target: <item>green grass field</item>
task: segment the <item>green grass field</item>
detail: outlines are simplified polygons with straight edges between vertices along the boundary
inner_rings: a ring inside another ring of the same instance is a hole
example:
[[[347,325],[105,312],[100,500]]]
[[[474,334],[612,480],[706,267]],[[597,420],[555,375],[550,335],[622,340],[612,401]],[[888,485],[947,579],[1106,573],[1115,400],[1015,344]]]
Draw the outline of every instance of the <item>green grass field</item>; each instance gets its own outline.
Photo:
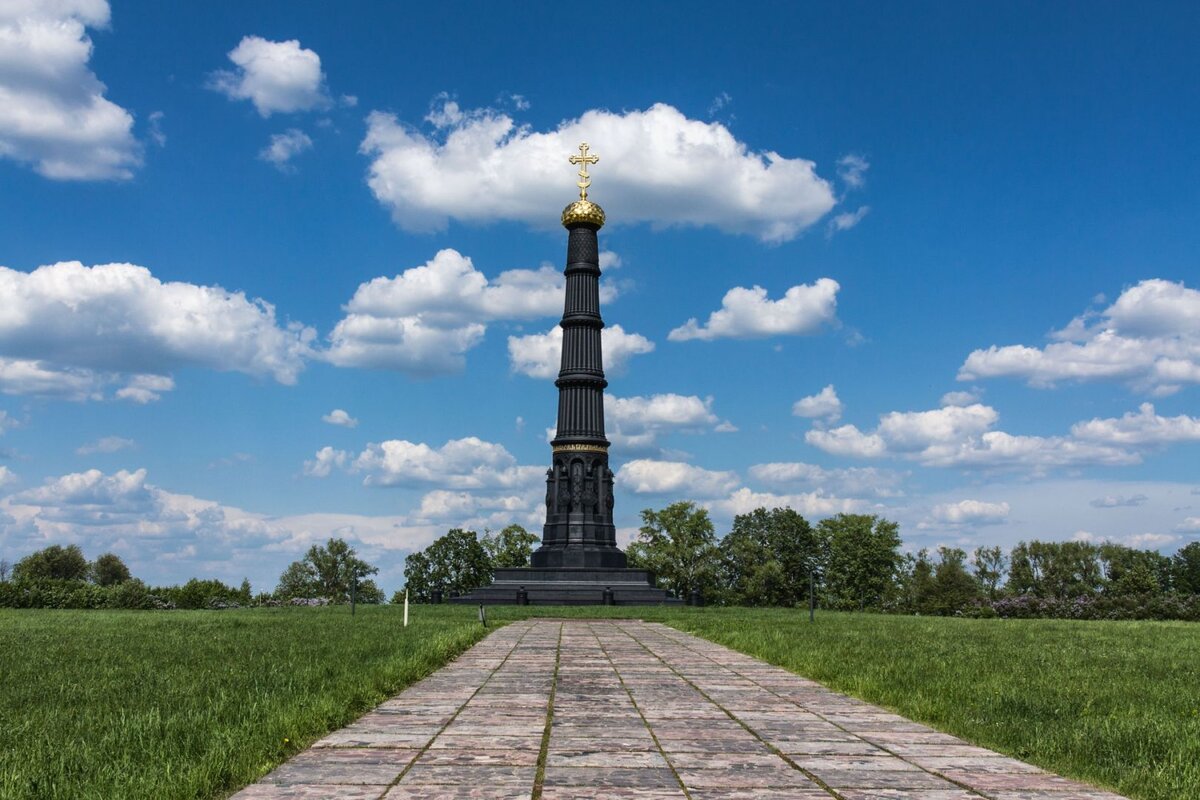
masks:
[[[1026,760],[1049,770],[1110,788],[1138,800],[1177,800],[1200,797],[1200,624],[1167,622],[1093,622],[1046,620],[982,620],[841,614],[820,615],[812,626],[804,613],[771,610],[729,611],[729,615],[694,614],[673,622],[679,628],[754,656],[974,742]]]
[[[481,637],[478,625],[463,608],[418,615],[406,631],[395,608],[361,606],[353,619],[346,607],[160,612],[92,611],[0,611],[0,798],[161,800],[221,797],[250,782],[327,731],[346,724],[400,688],[433,671]]]
[[[0,798],[218,798],[263,775],[270,767],[461,652],[483,634],[471,607],[413,607],[413,624],[405,631],[397,608],[361,608],[353,620],[346,608],[181,612],[0,611]],[[1200,797],[1200,626],[1184,623],[966,620],[823,613],[812,626],[802,611],[727,609],[551,609],[491,608],[494,625],[536,613],[558,616],[630,616],[658,620],[751,654],[981,744],[1142,800]]]

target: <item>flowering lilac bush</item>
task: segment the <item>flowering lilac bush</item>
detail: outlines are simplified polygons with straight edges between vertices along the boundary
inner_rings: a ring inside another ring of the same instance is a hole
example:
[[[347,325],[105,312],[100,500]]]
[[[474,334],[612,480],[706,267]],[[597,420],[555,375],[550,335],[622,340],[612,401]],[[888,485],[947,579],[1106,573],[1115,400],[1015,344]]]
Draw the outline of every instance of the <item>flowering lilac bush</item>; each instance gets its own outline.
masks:
[[[325,606],[330,604],[330,599],[321,597],[313,598],[302,598],[294,597],[289,600],[289,605],[296,606],[309,606],[313,607],[318,606]]]
[[[1171,620],[1200,621],[1200,595],[1150,594],[1114,596],[1101,594],[1070,598],[1040,597],[1029,595],[1006,597],[991,601],[979,601],[963,614],[967,616],[980,617],[998,616],[1002,618],[1023,619],[1136,620]]]

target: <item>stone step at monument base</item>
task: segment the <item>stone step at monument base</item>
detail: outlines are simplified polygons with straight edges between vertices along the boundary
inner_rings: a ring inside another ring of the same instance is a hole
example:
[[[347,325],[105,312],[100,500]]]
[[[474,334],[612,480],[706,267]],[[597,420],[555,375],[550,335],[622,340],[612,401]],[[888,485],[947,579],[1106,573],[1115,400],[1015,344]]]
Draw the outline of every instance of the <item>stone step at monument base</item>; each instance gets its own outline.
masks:
[[[493,584],[478,588],[465,595],[449,599],[450,603],[484,605],[518,604],[541,605],[648,605],[681,604],[681,600],[665,590],[654,587],[652,572],[639,569],[569,569],[508,568],[496,570]]]

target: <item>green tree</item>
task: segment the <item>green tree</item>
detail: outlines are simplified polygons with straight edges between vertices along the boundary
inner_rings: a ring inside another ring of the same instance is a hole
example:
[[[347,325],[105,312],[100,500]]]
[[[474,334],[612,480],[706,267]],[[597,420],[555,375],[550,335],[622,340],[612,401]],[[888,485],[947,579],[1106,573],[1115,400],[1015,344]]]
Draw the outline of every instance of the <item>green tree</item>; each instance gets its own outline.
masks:
[[[510,524],[493,536],[485,532],[481,542],[490,559],[493,568],[517,568],[529,566],[532,552],[540,540],[538,536],[529,532],[518,524]]]
[[[491,560],[475,532],[456,528],[434,541],[423,553],[427,566],[428,591],[439,589],[448,594],[461,594],[491,582],[492,574]],[[405,573],[408,579],[409,573],[407,566]]]
[[[120,557],[112,553],[103,553],[92,563],[90,572],[92,580],[100,586],[108,586],[127,581],[131,579],[131,572]]]
[[[404,571],[405,581],[405,587],[408,591],[410,601],[416,603],[430,602],[432,589],[431,568],[428,559],[422,551],[409,554],[406,558]],[[403,602],[403,593],[398,591],[393,598],[393,602]]]
[[[923,548],[915,554],[905,554],[901,560],[897,570],[896,591],[896,604],[900,609],[909,613],[929,613],[930,599],[933,595],[933,574],[934,568],[927,549]]]
[[[17,562],[13,569],[13,580],[55,579],[84,581],[89,577],[90,566],[78,545],[70,545],[66,547],[52,545],[29,555]]]
[[[238,593],[242,604],[248,605],[253,601],[252,588],[248,578],[244,578],[239,588]]]
[[[659,511],[646,509],[641,512],[642,524],[636,541],[626,550],[631,566],[653,570],[660,586],[674,592],[678,597],[687,598],[693,589],[708,597],[714,596],[718,555],[714,528],[705,509],[696,507],[692,502],[676,502]]]
[[[312,545],[301,561],[293,562],[282,574],[275,595],[284,599],[292,597],[323,597],[335,602],[348,601],[352,584],[356,582],[361,588],[368,576],[378,572],[378,568],[358,558],[354,549],[341,538],[330,538],[324,546]]]
[[[180,609],[197,609],[208,608],[212,603],[217,602],[228,604],[239,603],[240,599],[236,590],[217,579],[200,579],[192,578],[181,586],[171,586],[161,592]]]
[[[938,548],[939,560],[933,571],[931,593],[928,599],[928,613],[943,615],[952,615],[963,610],[981,595],[981,588],[978,582],[966,569],[966,553],[961,549],[942,546]]]
[[[1044,542],[1035,540],[1028,543],[1020,542],[1011,552],[1008,588],[1011,595],[1031,594],[1040,597],[1072,598],[1096,594],[1104,584],[1104,576],[1100,561],[1100,549],[1095,545],[1085,542]]]
[[[372,579],[366,579],[359,582],[356,587],[355,594],[355,602],[361,604],[380,604],[385,602],[385,594]]]
[[[1006,572],[1007,560],[1000,546],[986,547],[976,547],[973,554],[974,574],[981,588],[988,598],[994,600],[1000,596],[1000,587]]]
[[[1006,593],[1014,596],[1035,595],[1040,595],[1042,584],[1042,565],[1037,553],[1032,550],[1028,543],[1021,541],[1011,549],[1009,560],[1009,579],[1006,584]]]
[[[824,592],[830,604],[837,608],[848,609],[882,608],[885,597],[894,592],[897,571],[901,562],[899,529],[897,524],[873,515],[839,514],[834,517],[822,520],[818,526],[818,533],[824,539],[828,554]]]
[[[1200,541],[1190,543],[1178,551],[1172,559],[1172,585],[1175,591],[1181,594],[1200,594]]]
[[[1105,593],[1120,596],[1150,594],[1160,594],[1171,585],[1173,569],[1171,559],[1153,550],[1138,550],[1114,543],[1103,543],[1099,549],[1100,559],[1107,582],[1104,588]]]
[[[281,575],[275,591],[275,597],[282,600],[287,600],[293,598],[311,598],[319,595],[319,586],[309,565],[302,561],[295,561],[288,565]]]
[[[757,509],[749,513],[735,516],[731,531],[720,541],[720,585],[722,597],[726,602],[755,606],[793,606],[806,602],[810,575],[820,581],[824,557],[821,540],[805,518],[790,508]]]
[[[1070,541],[1057,543],[1042,543],[1047,552],[1045,579],[1049,595],[1057,597],[1076,597],[1095,594],[1100,590],[1103,584],[1103,575],[1099,559],[1099,548],[1087,542]]]

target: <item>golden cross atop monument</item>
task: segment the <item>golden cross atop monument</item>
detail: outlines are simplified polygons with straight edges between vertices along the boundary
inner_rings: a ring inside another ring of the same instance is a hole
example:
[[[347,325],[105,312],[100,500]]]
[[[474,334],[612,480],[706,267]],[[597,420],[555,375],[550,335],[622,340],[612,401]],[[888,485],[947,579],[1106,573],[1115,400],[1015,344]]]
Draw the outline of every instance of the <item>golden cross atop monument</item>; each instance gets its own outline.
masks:
[[[597,164],[600,158],[595,154],[588,155],[589,146],[587,142],[583,142],[579,145],[580,155],[571,155],[568,161],[572,164],[581,164],[579,174],[580,181],[576,184],[580,187],[580,200],[587,200],[587,190],[590,185],[590,177],[587,171],[587,164]]]

